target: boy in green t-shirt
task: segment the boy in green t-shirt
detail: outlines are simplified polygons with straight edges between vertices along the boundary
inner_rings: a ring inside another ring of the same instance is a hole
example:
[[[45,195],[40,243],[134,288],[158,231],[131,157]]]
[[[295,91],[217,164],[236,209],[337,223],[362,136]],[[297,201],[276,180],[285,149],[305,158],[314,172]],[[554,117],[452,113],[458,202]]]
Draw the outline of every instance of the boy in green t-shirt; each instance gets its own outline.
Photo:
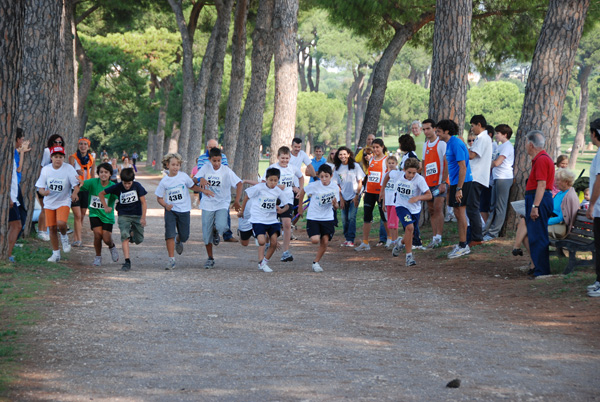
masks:
[[[85,191],[89,192],[89,217],[91,229],[94,233],[94,246],[96,254],[93,264],[95,266],[100,266],[102,262],[101,252],[102,246],[102,240],[108,246],[113,262],[118,262],[119,256],[115,244],[112,239],[112,229],[115,222],[114,213],[114,206],[117,196],[111,194],[105,198],[111,210],[110,214],[106,212],[102,203],[99,197],[100,192],[113,185],[110,179],[113,172],[112,166],[108,163],[102,163],[97,168],[97,178],[86,180],[81,187]]]

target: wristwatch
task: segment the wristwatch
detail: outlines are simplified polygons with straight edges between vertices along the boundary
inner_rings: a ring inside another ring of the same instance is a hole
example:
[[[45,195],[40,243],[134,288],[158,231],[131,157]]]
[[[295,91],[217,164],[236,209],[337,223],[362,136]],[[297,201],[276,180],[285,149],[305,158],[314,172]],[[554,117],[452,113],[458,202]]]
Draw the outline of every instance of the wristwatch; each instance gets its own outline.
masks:
[[[537,208],[539,207],[534,204],[532,204],[532,210],[533,208]]]
[[[457,187],[456,189],[457,193],[458,191],[462,191],[462,188]]]

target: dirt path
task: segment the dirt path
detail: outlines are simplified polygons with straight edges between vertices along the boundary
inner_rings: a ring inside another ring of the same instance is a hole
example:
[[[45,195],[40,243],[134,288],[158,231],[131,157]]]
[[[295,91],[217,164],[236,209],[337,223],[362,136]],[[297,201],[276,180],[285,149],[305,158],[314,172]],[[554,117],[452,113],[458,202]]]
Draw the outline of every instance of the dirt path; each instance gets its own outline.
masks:
[[[174,271],[165,271],[166,251],[164,244],[162,212],[153,196],[149,196],[149,224],[144,245],[132,248],[132,272],[120,272],[120,262],[92,269],[93,250],[89,247],[73,253],[71,260],[78,264],[74,279],[62,284],[50,296],[43,322],[30,329],[31,356],[12,393],[14,400],[99,401],[175,401],[222,400],[228,401],[383,400],[598,400],[597,374],[600,368],[597,303],[568,314],[568,305],[554,317],[541,299],[526,300],[519,284],[508,294],[504,272],[498,280],[466,270],[465,266],[477,264],[477,256],[463,259],[455,272],[435,251],[418,255],[419,266],[408,270],[379,249],[365,255],[339,248],[340,238],[336,238],[322,264],[326,272],[317,275],[309,269],[314,251],[303,232],[300,240],[293,242],[294,263],[273,262],[274,274],[263,274],[256,267],[256,247],[243,248],[238,244],[222,244],[215,250],[216,266],[213,270],[202,269],[205,258],[199,212],[192,212],[192,237]],[[140,175],[140,180],[152,195],[158,180]],[[459,389],[445,389],[445,384],[456,377],[463,381]],[[111,261],[107,249],[103,251],[104,261]]]

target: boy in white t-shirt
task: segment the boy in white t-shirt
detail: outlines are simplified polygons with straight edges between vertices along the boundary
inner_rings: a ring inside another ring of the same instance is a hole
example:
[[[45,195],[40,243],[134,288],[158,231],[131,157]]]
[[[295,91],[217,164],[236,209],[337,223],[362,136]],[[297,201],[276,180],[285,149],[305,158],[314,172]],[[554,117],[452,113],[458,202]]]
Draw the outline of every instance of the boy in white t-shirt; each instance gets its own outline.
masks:
[[[236,188],[236,193],[234,201],[234,210],[239,211],[241,207],[239,201],[242,191],[242,181],[229,167],[221,164],[222,158],[221,150],[217,147],[209,150],[209,159],[210,163],[206,163],[195,175],[195,179],[200,179],[200,185],[214,194],[214,196],[201,197],[200,208],[202,211],[202,222],[203,238],[208,256],[207,260],[204,267],[207,269],[214,267],[215,261],[213,255],[213,243],[216,247],[220,242],[220,236],[229,229],[228,221],[231,198],[231,188]]]
[[[183,250],[183,244],[188,240],[190,231],[190,221],[191,199],[189,193],[189,189],[202,192],[207,195],[214,195],[211,191],[203,189],[199,186],[195,185],[193,180],[186,174],[179,171],[181,166],[182,158],[180,154],[176,153],[169,153],[164,156],[162,162],[163,168],[168,170],[167,174],[163,177],[155,191],[158,203],[165,209],[164,217],[165,221],[165,237],[169,260],[165,269],[170,271],[176,267],[174,253],[176,249],[178,254],[182,254]]]
[[[245,197],[238,216],[248,218],[245,214],[246,208],[251,208],[250,220],[254,234],[259,244],[258,251],[258,267],[261,271],[270,273],[272,270],[268,265],[269,260],[277,248],[277,239],[281,230],[281,226],[277,218],[278,214],[284,214],[291,206],[285,202],[289,199],[278,185],[280,178],[280,170],[276,168],[268,168],[265,175],[266,182],[262,182],[245,190]],[[265,245],[269,239],[270,246],[265,254]],[[278,199],[283,207],[278,206]],[[247,204],[252,200],[251,205]]]
[[[384,198],[384,190],[385,186],[389,180],[396,180],[396,193],[395,200],[396,212],[400,222],[403,226],[405,230],[404,236],[397,241],[392,252],[392,256],[398,256],[401,250],[406,247],[406,266],[412,266],[417,264],[412,255],[412,245],[415,228],[418,224],[421,210],[421,205],[420,201],[429,201],[432,197],[431,191],[424,178],[416,172],[420,167],[420,162],[415,158],[409,158],[405,162],[403,171],[392,171],[387,174],[382,185],[381,199]]]
[[[340,191],[338,185],[332,182],[332,168],[328,165],[321,165],[318,170],[319,181],[311,182],[300,191],[298,212],[300,216],[303,214],[303,202],[304,194],[308,194],[311,199],[307,208],[307,232],[312,244],[320,244],[312,267],[314,272],[324,272],[319,262],[326,251],[329,241],[332,239],[335,232],[334,211],[338,209],[338,203],[340,199]]]
[[[47,260],[50,262],[56,262],[60,261],[60,252],[58,244],[58,230],[61,234],[61,241],[64,253],[71,250],[67,233],[67,222],[72,201],[78,200],[79,184],[79,180],[76,170],[69,164],[64,164],[65,154],[65,150],[61,145],[50,148],[51,164],[42,168],[40,175],[35,185],[38,189],[38,193],[44,197],[44,207],[46,218],[46,224],[50,232],[50,239],[53,249],[53,255]]]
[[[278,162],[269,166],[269,168],[277,168],[280,172],[278,187],[283,190],[284,201],[281,202],[290,206],[284,213],[277,215],[281,220],[283,231],[283,252],[281,258],[281,262],[288,262],[293,261],[293,255],[289,252],[292,230],[292,220],[294,208],[294,199],[304,186],[304,176],[300,170],[290,163],[291,153],[290,148],[283,146],[278,149]]]

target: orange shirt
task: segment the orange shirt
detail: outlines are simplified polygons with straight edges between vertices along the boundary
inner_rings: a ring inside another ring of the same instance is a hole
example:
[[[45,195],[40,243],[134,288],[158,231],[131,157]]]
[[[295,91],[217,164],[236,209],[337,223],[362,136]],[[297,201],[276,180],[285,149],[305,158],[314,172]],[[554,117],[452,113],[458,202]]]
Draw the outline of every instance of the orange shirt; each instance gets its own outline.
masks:
[[[70,155],[76,160],[84,174],[79,176],[78,177],[82,180],[86,180],[92,177],[91,176],[90,170],[94,168],[95,161],[91,154],[89,156],[89,160],[87,164],[82,164],[82,163],[77,156],[77,153]]]
[[[443,162],[440,158],[438,150],[438,146],[441,140],[440,141],[439,137],[434,146],[429,146],[429,141],[426,142],[426,147],[423,164],[424,168],[424,174],[426,182],[429,187],[433,187],[439,185],[441,181],[441,172],[443,168]]]
[[[368,179],[366,187],[366,192],[373,194],[379,194],[381,189],[381,185],[384,177],[387,170],[386,166],[387,156],[385,156],[379,160],[372,158],[369,164],[368,175]]]

